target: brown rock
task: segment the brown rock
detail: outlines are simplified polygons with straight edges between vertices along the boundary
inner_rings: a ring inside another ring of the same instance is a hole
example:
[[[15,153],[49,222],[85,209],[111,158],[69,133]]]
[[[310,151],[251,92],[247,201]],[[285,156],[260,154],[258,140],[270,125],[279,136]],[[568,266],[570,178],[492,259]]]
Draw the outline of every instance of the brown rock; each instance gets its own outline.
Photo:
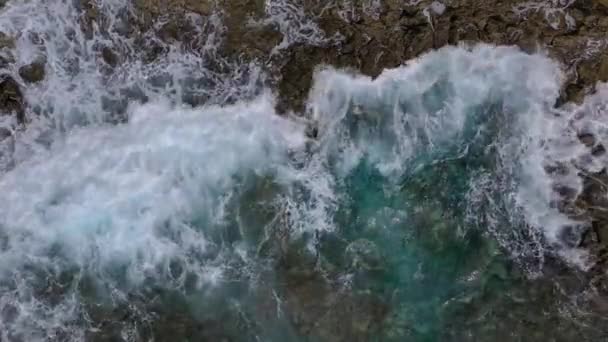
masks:
[[[598,69],[598,74],[597,76],[599,81],[608,81],[608,55],[604,55],[600,63],[600,65]]]
[[[90,39],[93,37],[93,23],[98,22],[96,23],[100,23],[99,10],[96,2],[92,0],[83,0],[82,3],[82,10],[80,18],[80,25],[81,29],[87,38]]]
[[[593,134],[587,133],[582,133],[578,135],[578,139],[585,145],[588,147],[591,147],[595,145],[596,140]]]
[[[19,74],[23,80],[29,83],[35,83],[39,82],[43,80],[45,76],[45,61],[39,60],[27,65],[22,66],[19,70]]]
[[[182,12],[185,10],[203,15],[208,15],[212,13],[215,7],[215,1],[209,0],[171,0],[167,1],[163,0],[136,0],[135,5],[139,8],[142,13],[156,16],[173,12]]]
[[[20,123],[24,123],[25,119],[25,115],[23,107],[24,102],[22,93],[18,84],[11,76],[6,74],[4,75],[0,75],[0,113],[5,115],[12,114],[16,115],[17,121]]]
[[[210,15],[214,10],[215,2],[211,0],[184,0],[184,7],[188,10],[203,15]]]
[[[8,49],[12,49],[15,47],[14,44],[14,40],[3,32],[0,32],[0,50],[3,50],[4,48]],[[0,54],[0,68],[4,68],[14,61],[12,57],[9,52],[9,54]],[[1,4],[0,7],[2,7]]]
[[[594,224],[594,229],[597,235],[598,242],[600,243],[607,244],[608,242],[608,222],[604,221],[597,221],[597,224]]]
[[[107,47],[103,47],[101,51],[101,55],[104,62],[108,64],[109,66],[114,67],[118,64],[118,56],[113,52],[111,48]]]
[[[608,8],[608,0],[594,0],[594,2],[598,3],[598,4]]]
[[[14,39],[11,37],[2,32],[0,32],[0,49],[5,48],[14,48]]]
[[[451,28],[452,22],[452,18],[448,15],[439,18],[435,18],[435,21],[433,33],[434,33],[433,40],[433,45],[435,49],[437,49],[449,44],[449,38],[451,34],[452,26]]]
[[[592,155],[595,157],[601,156],[605,154],[606,153],[606,149],[605,148],[602,144],[598,144],[597,146],[593,147],[592,151]]]

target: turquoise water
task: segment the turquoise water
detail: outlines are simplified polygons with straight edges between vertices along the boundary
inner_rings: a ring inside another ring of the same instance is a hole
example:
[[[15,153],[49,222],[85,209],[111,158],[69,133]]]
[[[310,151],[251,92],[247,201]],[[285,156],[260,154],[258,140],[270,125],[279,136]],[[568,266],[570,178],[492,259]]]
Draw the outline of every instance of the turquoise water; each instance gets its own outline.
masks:
[[[483,151],[496,138],[496,125],[503,114],[501,105],[489,102],[472,109],[464,125],[465,129],[456,137],[431,148],[423,147],[423,152],[414,155],[407,161],[410,165],[398,179],[384,176],[364,157],[341,182],[340,191],[344,195],[336,214],[337,235],[343,240],[341,246],[321,245],[321,255],[327,260],[341,266],[351,277],[353,291],[370,292],[386,300],[390,307],[388,322],[379,333],[382,340],[400,340],[404,338],[433,341],[441,338],[452,311],[457,311],[459,301],[466,301],[493,286],[492,291],[500,291],[503,279],[508,278],[508,261],[484,228],[476,226],[468,216],[470,203],[468,198],[473,178],[484,172],[491,172],[495,158],[491,150]],[[432,110],[448,97],[449,90],[439,85],[423,95],[424,104]],[[367,123],[353,123],[353,131],[369,133]]]
[[[76,127],[2,176],[0,188],[8,205],[0,207],[0,310],[3,338],[10,340],[54,340],[313,341],[460,341],[491,340],[524,341],[570,340],[579,334],[593,340],[603,332],[589,327],[597,316],[577,313],[586,280],[576,263],[581,251],[562,243],[558,237],[563,225],[574,223],[554,206],[552,184],[543,167],[560,161],[561,116],[553,107],[559,93],[560,68],[543,55],[528,55],[514,48],[481,45],[473,48],[446,48],[430,53],[404,67],[387,71],[376,80],[331,69],[321,70],[316,77],[306,110],[299,119],[276,115],[272,96],[265,94],[256,100],[228,106],[185,107],[163,101],[131,106],[128,123]]]

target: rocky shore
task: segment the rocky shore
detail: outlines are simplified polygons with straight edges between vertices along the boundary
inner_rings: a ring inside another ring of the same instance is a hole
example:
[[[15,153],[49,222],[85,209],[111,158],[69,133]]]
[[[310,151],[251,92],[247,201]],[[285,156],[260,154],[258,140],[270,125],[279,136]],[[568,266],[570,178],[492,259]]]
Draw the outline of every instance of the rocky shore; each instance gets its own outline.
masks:
[[[132,20],[136,33],[148,32],[159,17],[163,16],[165,24],[153,29],[162,40],[182,42],[190,40],[196,28],[188,21],[180,20],[190,13],[219,18],[224,26],[223,35],[218,38],[217,54],[227,59],[257,63],[269,75],[268,86],[278,92],[278,112],[305,113],[305,102],[316,68],[326,65],[352,69],[374,78],[386,68],[396,67],[428,51],[449,45],[483,42],[499,45],[518,45],[523,51],[545,53],[560,62],[566,75],[559,104],[567,102],[580,103],[586,95],[593,93],[597,82],[608,81],[608,3],[604,0],[559,0],[541,1],[501,0],[491,2],[474,0],[431,1],[425,0],[399,1],[353,0],[309,0],[287,1],[268,0],[220,1],[172,1],[137,0]],[[598,210],[586,210],[591,207],[604,207],[598,199],[605,190],[592,180],[603,179],[605,172],[586,178],[585,192],[574,204],[585,211],[592,226],[579,243],[592,249],[598,257],[604,254],[608,224]],[[581,131],[581,139],[597,154],[604,153],[604,147],[597,141],[590,142]],[[89,6],[87,20],[95,20],[94,6]],[[192,44],[187,47],[195,50],[203,47]],[[215,66],[220,73],[223,66]]]
[[[313,0],[287,1],[268,0],[220,1],[136,0],[133,10],[124,14],[127,24],[122,33],[140,43],[151,60],[166,52],[159,46],[153,46],[143,38],[152,32],[163,42],[188,42],[187,48],[201,51],[207,47],[192,38],[202,29],[187,17],[192,13],[218,21],[216,53],[228,59],[257,62],[270,74],[269,85],[278,91],[280,111],[294,110],[301,113],[315,68],[324,65],[351,68],[374,77],[384,69],[398,66],[430,50],[449,45],[483,42],[501,45],[516,45],[528,52],[542,51],[561,62],[568,77],[563,88],[563,101],[580,102],[585,94],[592,93],[597,81],[608,81],[608,43],[605,33],[608,28],[608,4],[603,0],[575,0],[528,1],[510,0],[489,2],[470,0],[441,2],[424,0],[400,1],[361,0],[357,1],[337,0],[327,1]],[[92,1],[83,0],[81,22],[83,32],[90,32],[94,26],[101,31],[107,20]],[[44,60],[20,67],[19,74],[23,83],[36,83],[44,77]],[[112,68],[127,58],[128,53],[112,45],[99,47],[99,58]],[[11,50],[12,38],[0,32],[0,48]],[[16,82],[5,77],[1,85],[10,94]],[[9,65],[11,61],[5,52],[0,60],[0,68]],[[10,111],[15,105],[4,100],[2,106]],[[11,97],[20,102],[19,94]]]
[[[500,45],[516,45],[526,52],[544,52],[560,62],[566,76],[559,105],[568,102],[580,103],[585,96],[593,93],[597,82],[608,80],[608,0],[554,0],[544,1],[496,0],[401,1],[393,0],[284,0],[134,0],[133,9],[121,14],[125,26],[119,34],[132,40],[145,55],[144,62],[149,62],[169,53],[164,44],[178,43],[181,48],[214,56],[205,67],[219,74],[230,74],[229,62],[251,63],[268,75],[263,82],[277,93],[277,108],[280,113],[293,112],[306,115],[305,102],[316,68],[327,65],[356,70],[370,76],[377,76],[384,69],[398,66],[431,50],[450,45],[484,42]],[[313,255],[291,254],[281,250],[280,242],[276,242],[278,281],[282,285],[280,295],[298,334],[329,341],[366,341],[385,324],[391,314],[380,298],[367,292],[355,293],[340,292],[332,281],[338,275],[319,273],[318,261]],[[560,276],[571,271],[608,299],[608,202],[605,198],[608,174],[605,169],[596,174],[584,175],[584,192],[570,202],[590,226],[575,242],[591,251],[595,261],[591,271],[583,275],[570,270],[555,271]],[[0,113],[14,116],[18,126],[28,125],[26,113],[30,105],[23,96],[24,89],[44,80],[50,66],[42,56],[30,64],[18,66],[10,54],[14,47],[14,38],[0,32]],[[182,312],[165,313],[157,308],[161,323],[144,329],[161,339],[170,337],[229,341],[235,337],[222,335],[225,329],[219,321],[193,322]],[[82,33],[87,36],[95,30],[103,32],[109,21],[93,0],[79,0]],[[107,44],[96,47],[97,59],[110,73],[131,57],[131,52],[113,41],[109,34]],[[90,340],[110,341],[120,332],[120,320],[112,322],[120,315],[128,322],[129,313],[117,312],[101,312],[99,321],[107,320],[118,327],[89,335]],[[271,298],[277,294],[260,293],[256,306],[267,309],[266,315],[279,315],[280,307]],[[597,154],[606,153],[602,143],[581,131],[580,140]],[[202,41],[197,38],[202,29],[214,35],[213,48],[209,48],[210,40]],[[207,101],[206,96],[191,96],[185,101],[196,106]],[[594,304],[600,312],[608,312],[608,300]],[[190,18],[191,13],[204,20],[205,26]],[[354,251],[367,258],[373,251]],[[11,133],[0,131],[0,140],[8,137]],[[227,321],[243,319],[228,316]],[[451,336],[465,341],[465,336]],[[6,70],[19,70],[16,75]]]
[[[397,66],[430,50],[461,43],[485,42],[500,45],[516,45],[529,52],[544,51],[562,63],[568,76],[564,89],[564,100],[580,101],[585,94],[592,92],[596,81],[608,81],[608,62],[605,51],[608,47],[605,35],[608,25],[608,7],[604,0],[500,1],[490,2],[470,0],[441,2],[437,1],[326,1],[310,0],[296,1],[289,7],[290,2],[250,0],[237,4],[225,0],[215,3],[170,1],[164,4],[143,0],[138,2],[142,13],[149,17],[168,12],[180,17],[186,10],[205,15],[219,12],[227,28],[219,52],[227,56],[262,61],[274,77],[272,82],[279,92],[281,109],[301,110],[311,82],[314,69],[323,64],[352,68],[371,76],[378,75],[383,69]],[[160,30],[163,36],[178,40],[187,38],[189,28],[176,25],[171,20]]]

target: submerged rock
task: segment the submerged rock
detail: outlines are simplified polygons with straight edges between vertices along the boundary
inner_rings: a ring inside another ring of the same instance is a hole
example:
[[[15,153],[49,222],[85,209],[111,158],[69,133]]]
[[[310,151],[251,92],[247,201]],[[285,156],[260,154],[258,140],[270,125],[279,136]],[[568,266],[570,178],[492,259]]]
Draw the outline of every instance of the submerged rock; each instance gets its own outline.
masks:
[[[9,75],[0,75],[0,114],[8,115],[11,114],[15,115],[18,122],[23,123],[25,122],[24,103],[23,96],[18,83]]]
[[[0,31],[0,69],[8,67],[12,62],[14,62],[13,58],[11,54],[11,49],[14,49],[15,46],[14,41],[11,37]]]
[[[606,51],[602,14],[608,14],[603,0],[577,1],[564,9],[551,2],[537,4],[520,0],[510,0],[498,3],[489,3],[481,0],[444,2],[440,1],[394,2],[337,2],[302,1],[288,2],[249,0],[237,3],[226,2],[170,0],[165,2],[156,0],[139,0],[135,2],[138,19],[131,24],[141,26],[131,33],[145,32],[156,18],[164,17],[164,25],[159,26],[158,35],[162,40],[185,42],[196,51],[204,42],[193,38],[193,33],[202,28],[181,19],[189,13],[194,13],[210,20],[213,15],[220,19],[225,27],[217,53],[224,58],[263,61],[265,70],[272,76],[269,83],[280,93],[277,104],[278,112],[302,112],[317,65],[328,64],[339,67],[352,67],[367,75],[375,77],[384,69],[395,67],[432,49],[462,43],[486,42],[497,44],[517,45],[527,52],[546,50],[566,66],[570,77],[565,89],[566,100],[579,100],[592,89],[596,81],[606,78],[603,65],[598,58]],[[116,59],[103,57],[106,62]]]
[[[104,62],[108,64],[109,66],[114,67],[118,64],[119,60],[117,55],[113,51],[110,47],[103,47],[101,51],[101,55]]]
[[[23,66],[19,70],[19,74],[23,80],[29,83],[35,83],[39,82],[43,80],[45,76],[45,61],[39,60]]]
[[[292,323],[300,335],[307,336],[313,340],[330,341],[368,341],[380,329],[381,325],[389,310],[388,305],[381,297],[367,292],[354,292],[340,290],[340,284],[331,283],[319,270],[310,269],[306,274],[300,272],[283,274],[279,273],[286,283],[282,290],[285,300],[284,304],[288,311]]]
[[[608,8],[608,0],[595,0],[595,2],[603,6]]]
[[[282,112],[293,110],[302,114],[315,69],[322,64],[354,68],[374,78],[386,68],[395,67],[432,49],[451,44],[480,42],[517,45],[529,53],[545,48],[566,66],[569,77],[566,89],[566,100],[579,100],[600,80],[608,80],[608,62],[605,56],[606,45],[599,44],[595,50],[588,49],[589,41],[603,38],[608,24],[601,17],[605,0],[581,1],[557,11],[555,25],[548,21],[543,9],[527,10],[522,1],[509,0],[491,4],[481,0],[441,2],[420,1],[416,6],[399,1],[372,2],[357,2],[349,9],[339,2],[299,1],[297,6],[273,6],[273,1],[248,0],[239,2],[176,0],[136,0],[136,13],[125,15],[126,24],[117,31],[135,41],[136,48],[144,48],[151,61],[170,54],[168,46],[197,53],[211,49],[214,58],[258,63],[271,77],[269,84],[279,92],[278,110]],[[256,257],[278,259],[275,269],[280,285],[275,293],[267,290],[265,302],[272,303],[276,295],[277,307],[273,313],[276,317],[284,306],[295,329],[312,340],[343,341],[369,341],[388,315],[388,300],[377,294],[348,288],[336,272],[329,267],[320,266],[320,257],[299,246],[289,246],[289,232],[286,224],[276,229],[276,235],[261,242]],[[160,339],[231,340],[224,333],[229,320],[248,326],[235,317],[220,317],[215,321],[193,319],[188,312],[159,311],[151,334]],[[586,235],[572,229],[566,237],[573,244],[584,244],[588,247],[608,246],[608,230],[604,186],[593,179],[608,183],[604,175],[597,174],[585,180],[585,194],[576,200],[592,215],[593,233]],[[357,239],[337,252],[344,257],[347,271],[363,272],[381,269],[385,266],[379,246],[367,239]],[[18,82],[8,74],[0,77],[0,112],[15,115],[19,123],[25,122],[23,93]],[[448,217],[438,210],[419,215],[421,228],[430,230],[432,252],[442,252],[452,232]],[[82,29],[90,39],[95,29],[106,30],[107,23],[92,0],[86,1]],[[147,94],[131,91],[114,98],[101,98],[102,107],[109,112],[123,113],[128,105],[126,98],[147,101]],[[239,212],[247,222],[259,221],[265,227],[277,213],[248,203]],[[110,69],[131,57],[114,44],[95,51]],[[209,48],[204,40],[196,39],[202,26],[213,22],[212,15],[222,19],[225,30],[212,31],[221,43]],[[118,312],[107,313],[113,321],[99,339],[119,339],[122,333],[121,320],[130,320],[128,313]],[[19,71],[20,78],[29,83],[39,82],[45,78],[44,62],[38,62],[22,67]],[[173,86],[170,71],[163,71],[147,80],[166,90]],[[589,134],[579,137],[596,155],[604,154],[606,149]],[[205,65],[200,67],[219,74],[230,72],[224,64],[203,58]],[[256,241],[267,232],[250,229],[239,232],[248,240]],[[195,79],[191,88],[212,88],[217,84],[213,80]],[[194,106],[205,103],[210,96],[195,94],[184,102]],[[320,130],[314,124],[307,127],[306,134],[311,138],[317,138]],[[192,12],[204,18],[196,25],[184,18]],[[498,269],[493,277],[504,281],[503,270]],[[569,189],[561,188],[562,194],[574,197]],[[608,282],[598,276],[598,282],[605,287]],[[158,18],[164,19],[161,25],[153,26]],[[272,188],[258,189],[272,193]],[[0,34],[0,49],[4,38]],[[429,194],[422,187],[420,193]]]
[[[191,11],[206,16],[218,14],[225,25],[222,42],[216,51],[220,56],[248,61],[261,61],[265,71],[271,75],[270,84],[278,93],[277,111],[303,113],[316,67],[325,64],[346,68],[353,68],[374,78],[387,68],[396,67],[431,50],[447,45],[466,44],[481,42],[517,46],[527,53],[545,51],[564,66],[566,77],[561,102],[581,102],[586,94],[593,92],[596,82],[608,80],[608,65],[606,36],[608,8],[607,0],[586,0],[573,2],[566,6],[557,2],[513,0],[490,2],[481,0],[463,1],[388,1],[378,2],[364,1],[342,2],[297,1],[285,3],[283,9],[273,5],[274,1],[221,2],[221,12],[206,2],[138,0],[140,10],[147,17],[160,16],[165,11],[179,13]],[[339,309],[331,311],[328,303],[341,301],[331,296],[333,290],[327,280],[314,272],[307,257],[306,265],[278,271],[290,280],[285,291],[286,300],[298,330],[307,333],[328,321],[318,319],[332,312],[335,317]],[[608,246],[608,217],[604,197],[606,189],[590,177],[585,179],[584,192],[576,201],[593,223],[586,232],[570,228],[563,237],[572,245],[581,244],[601,257]],[[357,240],[349,245],[344,253],[354,269],[372,269],[381,264],[378,248],[366,240]],[[172,22],[161,28],[161,39],[168,41],[187,41],[194,27]],[[431,228],[436,237],[432,245],[441,250],[441,243],[450,232],[445,218],[426,216],[422,226]],[[603,155],[606,149],[593,135],[584,135],[579,138],[595,157]],[[576,200],[570,189],[560,188],[561,193],[571,202]],[[307,135],[314,138],[318,135],[317,129],[309,127]],[[580,214],[571,203],[561,208]],[[597,173],[593,178],[603,180],[603,176]]]
[[[381,255],[376,245],[371,241],[363,239],[359,239],[354,241],[348,245],[345,252],[347,260],[351,263],[351,267],[355,269],[370,270],[381,268],[382,264]]]
[[[0,32],[0,49],[5,48],[13,48],[15,47],[13,38],[9,36],[2,32]]]

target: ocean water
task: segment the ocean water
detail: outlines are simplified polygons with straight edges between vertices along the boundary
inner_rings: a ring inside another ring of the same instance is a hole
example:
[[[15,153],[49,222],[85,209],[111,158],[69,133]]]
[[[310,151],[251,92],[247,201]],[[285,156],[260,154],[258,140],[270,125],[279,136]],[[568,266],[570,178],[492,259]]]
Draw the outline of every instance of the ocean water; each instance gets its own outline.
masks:
[[[556,106],[563,77],[560,66],[542,53],[530,55],[515,48],[486,45],[446,47],[384,72],[376,79],[329,67],[318,70],[304,112],[281,117],[274,111],[275,98],[258,66],[220,60],[229,72],[220,73],[209,67],[221,34],[221,17],[188,17],[203,28],[198,38],[206,42],[204,53],[158,40],[151,30],[144,43],[165,46],[164,53],[143,64],[144,56],[121,31],[133,9],[127,2],[99,1],[100,10],[116,20],[86,36],[79,26],[80,9],[75,3],[58,1],[13,1],[0,11],[0,26],[18,39],[12,54],[17,63],[5,70],[19,80],[17,68],[45,55],[48,76],[38,85],[24,85],[28,123],[22,128],[9,116],[0,117],[12,135],[2,141],[0,228],[0,341],[88,340],[293,341],[435,341],[444,340],[569,341],[576,337],[596,340],[604,335],[602,316],[586,305],[589,292],[584,275],[593,260],[576,242],[588,224],[562,213],[563,188],[575,194],[582,190],[581,172],[599,172],[607,162],[578,141],[583,131],[603,142],[608,89],[604,84],[581,105]],[[268,1],[269,22],[278,22],[285,37],[275,52],[305,38],[285,20],[299,9]],[[125,50],[128,57],[119,67],[107,70],[100,56],[100,45]],[[315,28],[311,20],[297,23]],[[310,38],[323,41],[321,32]]]

